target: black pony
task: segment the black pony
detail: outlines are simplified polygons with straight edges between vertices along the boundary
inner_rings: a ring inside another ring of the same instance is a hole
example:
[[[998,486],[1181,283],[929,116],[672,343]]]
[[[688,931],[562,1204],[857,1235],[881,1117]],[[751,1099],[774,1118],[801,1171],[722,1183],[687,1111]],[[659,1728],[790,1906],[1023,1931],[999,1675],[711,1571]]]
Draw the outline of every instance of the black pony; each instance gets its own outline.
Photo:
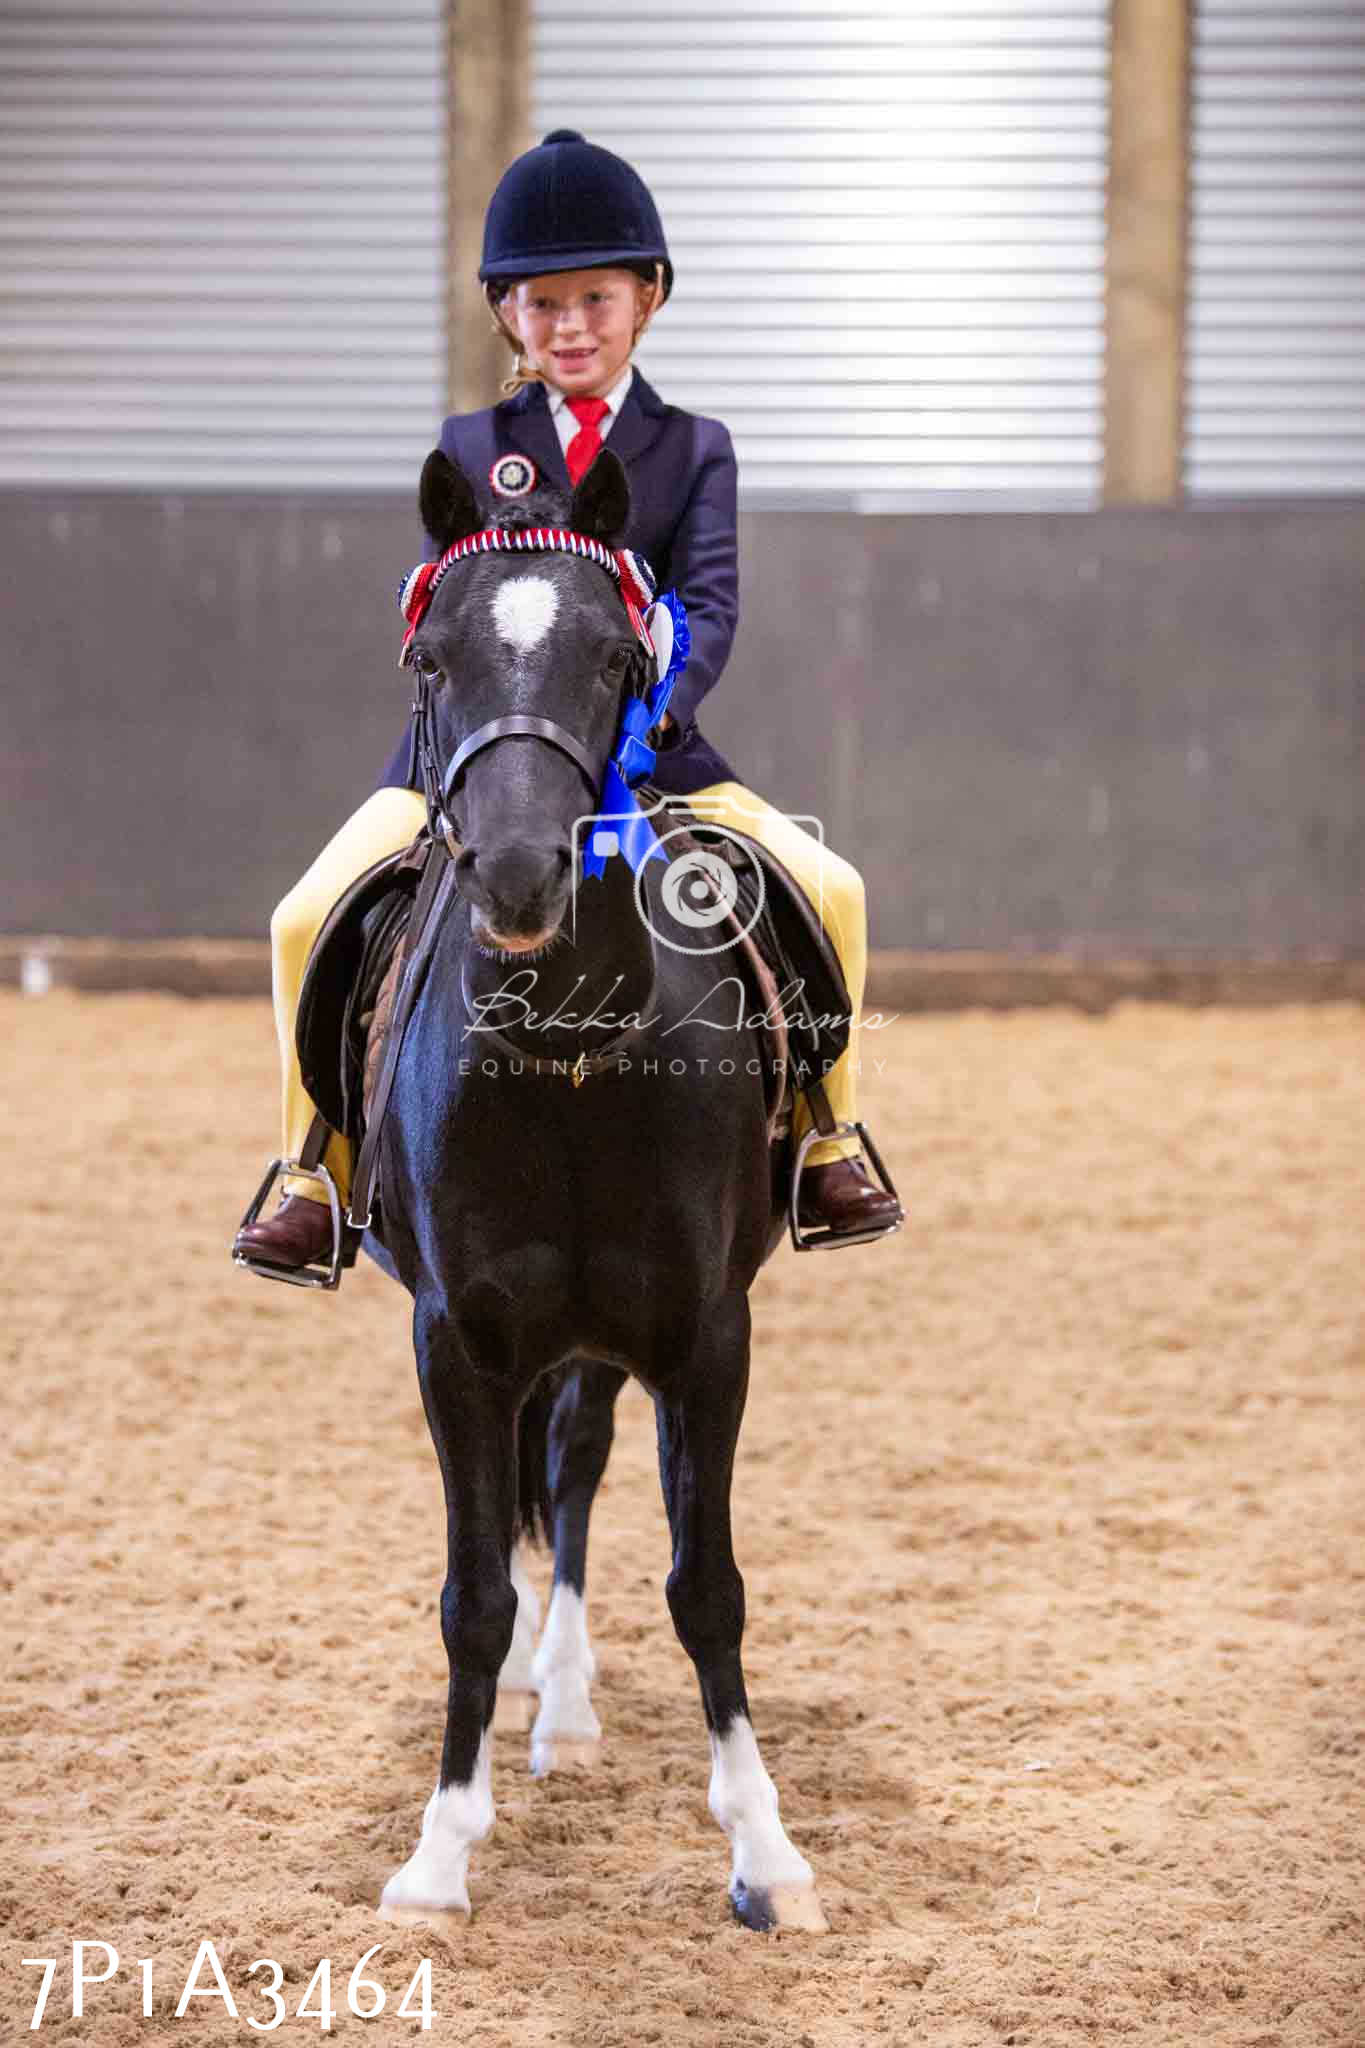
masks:
[[[741,1659],[745,1591],[732,1551],[729,1489],[749,1370],[749,1286],[784,1228],[773,1190],[756,1028],[742,1023],[718,1060],[716,1030],[699,1016],[726,969],[718,957],[654,942],[670,921],[666,861],[647,862],[638,881],[621,855],[585,881],[576,851],[627,701],[653,679],[619,586],[598,561],[563,552],[487,552],[456,562],[439,582],[410,652],[429,689],[437,747],[448,770],[472,735],[478,744],[446,777],[458,895],[443,920],[396,1073],[382,1134],[382,1242],[415,1303],[413,1330],[422,1395],[444,1480],[449,1551],[440,1618],[451,1671],[440,1774],[414,1852],[384,1887],[381,1911],[398,1920],[468,1909],[468,1852],[493,1826],[489,1733],[519,1606],[510,1566],[519,1513],[518,1415],[544,1413],[568,1370],[550,1441],[556,1512],[568,1550],[585,1539],[587,1506],[604,1457],[600,1405],[632,1373],[653,1396],[673,1558],[666,1595],[679,1638],[696,1666],[712,1753],[710,1808],[732,1843],[731,1900],[748,1926],[824,1928],[810,1867],[786,1836],[750,1722]],[[541,1652],[542,1700],[535,1738],[542,1766],[591,1733],[581,1657],[555,1655],[574,1631],[571,1569]],[[621,464],[604,453],[567,503],[547,494],[499,513],[499,525],[556,525],[611,545],[625,528],[630,502]],[[419,501],[425,527],[442,551],[485,525],[466,476],[436,452],[424,468]],[[599,1401],[599,1415],[574,1457],[576,1388]],[[604,1065],[600,1051],[615,1036],[633,1055]],[[510,717],[522,728],[490,737],[484,728]],[[534,968],[533,1016],[522,1005]]]

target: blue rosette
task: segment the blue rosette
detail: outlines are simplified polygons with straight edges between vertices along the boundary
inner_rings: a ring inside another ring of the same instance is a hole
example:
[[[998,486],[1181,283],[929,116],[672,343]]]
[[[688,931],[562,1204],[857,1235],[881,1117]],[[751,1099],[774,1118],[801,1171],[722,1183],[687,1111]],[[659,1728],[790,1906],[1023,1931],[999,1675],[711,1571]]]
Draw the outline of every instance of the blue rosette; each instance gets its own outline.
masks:
[[[667,641],[667,665],[646,697],[633,697],[624,709],[617,739],[605,771],[598,812],[589,832],[583,859],[584,876],[601,877],[608,858],[621,853],[636,874],[648,859],[666,857],[648,817],[641,809],[632,791],[651,774],[658,756],[646,737],[660,723],[691,651],[686,609],[675,590],[660,595],[647,618],[657,653]]]

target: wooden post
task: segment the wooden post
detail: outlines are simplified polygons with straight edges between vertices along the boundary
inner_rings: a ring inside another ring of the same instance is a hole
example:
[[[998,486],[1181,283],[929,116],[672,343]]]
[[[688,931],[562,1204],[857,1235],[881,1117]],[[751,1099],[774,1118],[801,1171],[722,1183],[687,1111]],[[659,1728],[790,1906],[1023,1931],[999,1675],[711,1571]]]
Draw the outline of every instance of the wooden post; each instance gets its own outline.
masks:
[[[1113,502],[1162,502],[1179,496],[1182,476],[1186,299],[1190,0],[1111,0],[1111,115],[1107,221],[1104,498]]]
[[[499,383],[511,365],[510,351],[494,335],[478,277],[484,214],[496,182],[513,158],[529,145],[529,0],[445,0],[447,95],[447,394],[452,411],[476,410],[496,401]]]

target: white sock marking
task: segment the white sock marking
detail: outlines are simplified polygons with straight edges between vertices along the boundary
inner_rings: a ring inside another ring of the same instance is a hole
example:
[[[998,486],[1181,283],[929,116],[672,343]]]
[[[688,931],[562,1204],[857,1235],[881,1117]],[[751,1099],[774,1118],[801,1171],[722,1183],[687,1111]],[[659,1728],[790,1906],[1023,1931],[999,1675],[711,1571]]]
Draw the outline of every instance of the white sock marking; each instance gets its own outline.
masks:
[[[491,1757],[488,1733],[482,1738],[470,1781],[433,1791],[425,1810],[419,1842],[411,1858],[388,1880],[381,1897],[381,1906],[470,1911],[467,1877],[470,1848],[490,1832],[496,1818],[491,1788]]]
[[[501,637],[520,652],[527,652],[538,644],[550,630],[558,610],[558,593],[554,583],[542,576],[517,576],[505,580],[498,586],[493,603],[494,622]]]
[[[540,1693],[540,1708],[532,1734],[532,1748],[557,1737],[590,1742],[600,1738],[601,1728],[591,1703],[589,1690],[596,1668],[587,1630],[585,1603],[578,1593],[561,1583],[554,1588],[544,1633],[534,1659],[534,1677]]]
[[[777,1791],[763,1763],[750,1722],[742,1718],[734,1720],[723,1737],[711,1736],[713,1770],[707,1801],[714,1818],[729,1836],[733,1851],[732,1885],[741,1882],[747,1889],[768,1891],[776,1885],[810,1886],[814,1883],[812,1868],[790,1841],[781,1824]]]

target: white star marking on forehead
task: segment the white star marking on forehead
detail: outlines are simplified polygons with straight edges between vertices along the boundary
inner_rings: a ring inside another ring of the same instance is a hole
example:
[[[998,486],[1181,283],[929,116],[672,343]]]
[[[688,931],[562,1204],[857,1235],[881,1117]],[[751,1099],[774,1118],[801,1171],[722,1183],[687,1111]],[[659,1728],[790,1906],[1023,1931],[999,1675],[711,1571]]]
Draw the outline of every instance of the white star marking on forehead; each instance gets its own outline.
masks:
[[[493,601],[494,622],[501,637],[520,652],[528,652],[540,642],[550,630],[558,610],[558,593],[553,582],[541,576],[516,576],[500,583]]]

